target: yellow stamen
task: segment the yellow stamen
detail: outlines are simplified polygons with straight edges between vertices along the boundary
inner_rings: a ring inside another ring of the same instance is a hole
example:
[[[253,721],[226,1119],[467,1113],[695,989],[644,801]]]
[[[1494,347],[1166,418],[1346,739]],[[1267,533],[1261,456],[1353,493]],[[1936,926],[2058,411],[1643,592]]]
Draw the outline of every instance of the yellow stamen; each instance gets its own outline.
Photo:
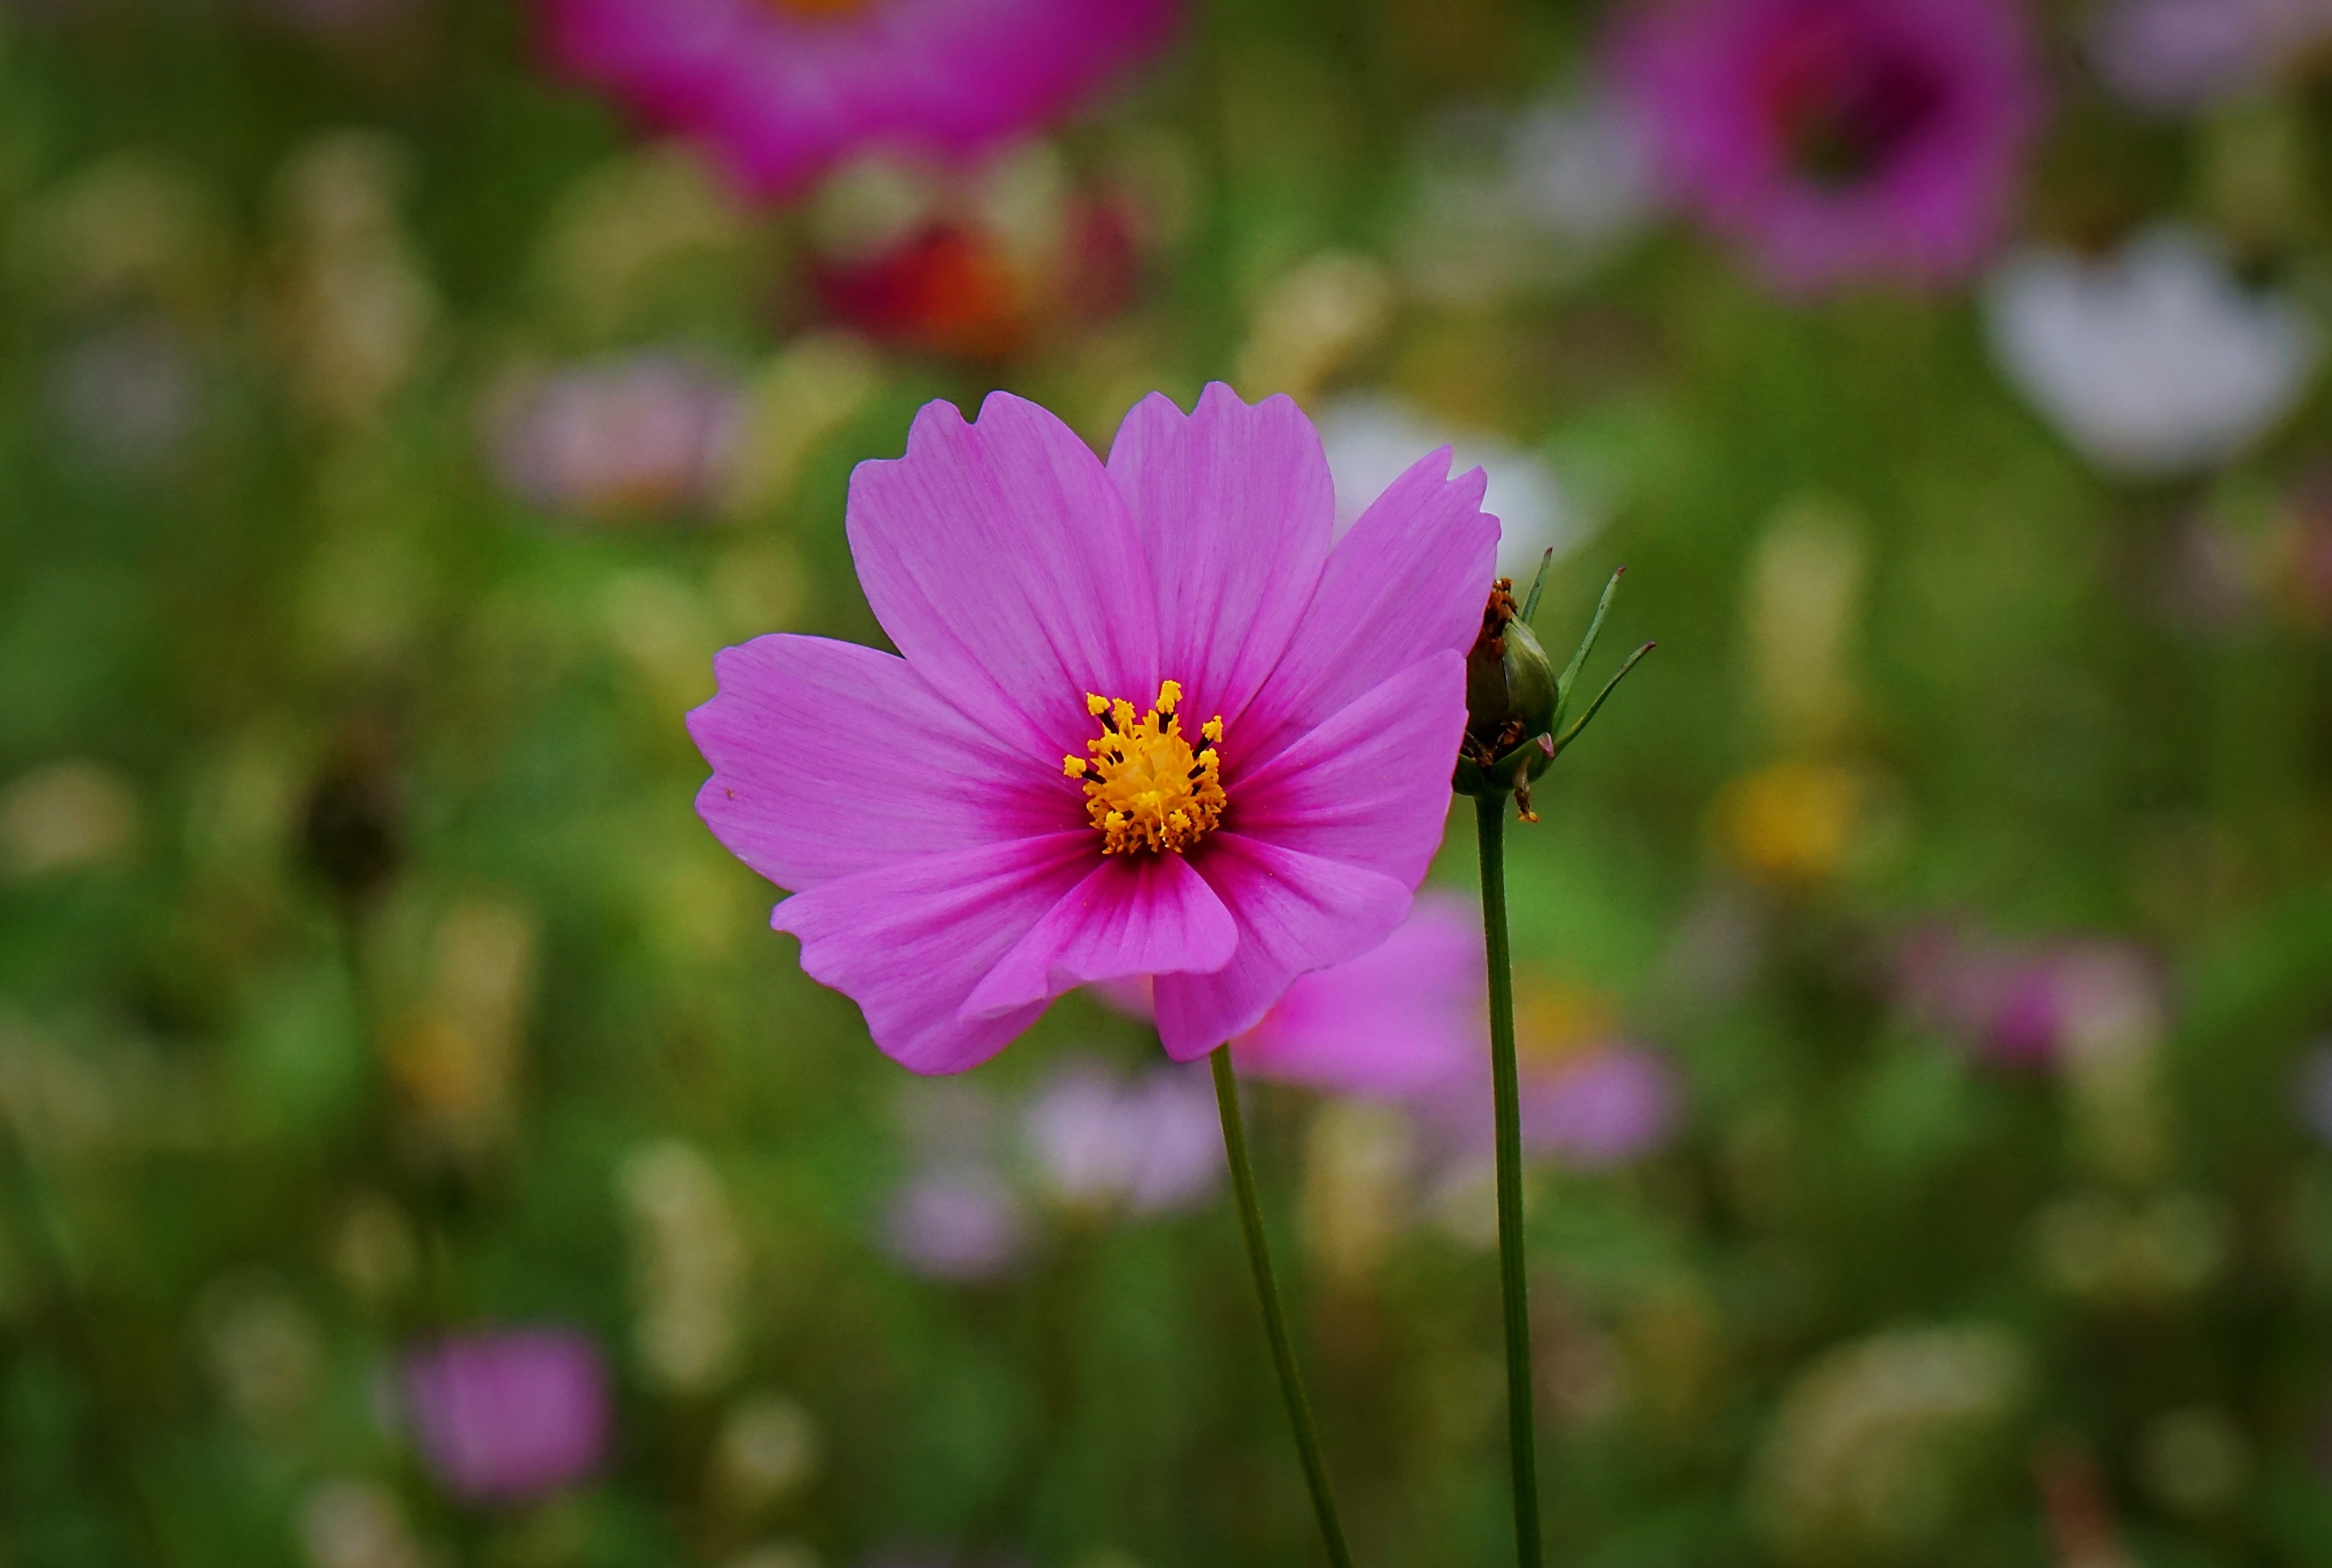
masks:
[[[1199,744],[1193,749],[1175,716],[1183,692],[1177,682],[1163,681],[1151,712],[1139,715],[1130,702],[1087,694],[1087,712],[1103,722],[1104,733],[1086,742],[1087,758],[1066,757],[1065,773],[1084,779],[1089,820],[1104,835],[1105,854],[1188,850],[1219,824],[1228,801],[1219,781],[1219,750],[1224,727],[1219,715],[1201,725]]]

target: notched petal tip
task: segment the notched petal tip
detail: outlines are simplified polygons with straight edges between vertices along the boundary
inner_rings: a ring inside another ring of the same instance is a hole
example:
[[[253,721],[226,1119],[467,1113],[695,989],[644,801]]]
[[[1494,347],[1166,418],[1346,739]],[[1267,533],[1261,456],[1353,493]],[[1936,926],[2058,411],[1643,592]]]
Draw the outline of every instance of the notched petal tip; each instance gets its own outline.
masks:
[[[934,398],[919,406],[911,421],[903,458],[913,458],[923,445],[967,427],[970,424],[958,406],[948,398]],[[871,465],[900,461],[904,459],[869,459],[857,465],[862,469]]]
[[[1034,414],[1051,423],[1060,423],[1056,416],[1042,406],[1002,388],[989,390],[982,398],[978,415],[972,423],[976,424],[994,413],[1008,419],[1018,414]]]

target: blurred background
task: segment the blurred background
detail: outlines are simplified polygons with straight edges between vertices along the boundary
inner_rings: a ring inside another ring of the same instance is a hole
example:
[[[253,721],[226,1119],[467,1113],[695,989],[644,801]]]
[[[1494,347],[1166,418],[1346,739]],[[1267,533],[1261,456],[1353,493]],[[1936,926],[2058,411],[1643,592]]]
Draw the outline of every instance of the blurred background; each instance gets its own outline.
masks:
[[[1555,1562],[1591,1568],[1856,1563],[2174,1568],[2332,1562],[2332,417],[2318,390],[2332,279],[2332,8],[2314,0],[5,0],[0,38],[0,1554],[5,1568],[1156,1568],[1313,1561],[1317,1551],[1228,1203],[1208,1085],[1170,1067],[1129,999],[1069,997],[998,1061],[953,1081],[911,1078],[765,924],[774,893],[718,848],[691,810],[704,769],[681,727],[722,645],[779,628],[879,643],[841,532],[852,464],[897,454],[916,406],[1005,387],[1046,403],[1100,448],[1142,393],[1291,393],[1320,425],[1346,515],[1432,445],[1486,467],[1511,570],[1553,549],[1541,636],[1567,649],[1611,569],[1630,567],[1598,664],[1661,641],[1509,838],[1534,1165],[1529,1223],[1544,1482]],[[1370,1009],[1271,1019],[1307,1072],[1245,1044],[1266,1210],[1362,1563],[1495,1564],[1510,1554],[1486,1118],[1391,1081],[1336,1082],[1337,1031],[1480,1035],[1463,820],[1404,948],[1368,971]]]

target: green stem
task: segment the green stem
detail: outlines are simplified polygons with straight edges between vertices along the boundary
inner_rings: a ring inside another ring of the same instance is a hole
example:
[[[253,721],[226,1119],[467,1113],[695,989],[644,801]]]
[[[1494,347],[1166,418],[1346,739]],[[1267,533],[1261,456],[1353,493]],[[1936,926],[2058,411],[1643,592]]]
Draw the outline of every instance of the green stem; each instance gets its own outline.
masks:
[[[59,1231],[46,1186],[8,1113],[0,1109],[0,1172],[12,1190],[22,1263],[33,1277],[41,1312],[53,1322],[66,1352],[87,1384],[91,1405],[91,1424],[105,1487],[112,1492],[120,1519],[136,1541],[136,1557],[157,1568],[172,1559],[119,1414],[117,1380],[110,1376],[103,1344]]]
[[[1271,1264],[1246,1139],[1229,1047],[1224,1045],[1211,1054],[1211,1066],[1236,1201],[1261,1305],[1272,1355],[1330,1562],[1336,1568],[1351,1568],[1352,1560],[1339,1517],[1307,1400],[1305,1395]]]
[[[1509,1440],[1517,1552],[1521,1568],[1539,1568],[1543,1555],[1534,1448],[1535,1436],[1523,1212],[1519,1094],[1502,838],[1507,801],[1503,794],[1475,797],[1487,965],[1496,1117],[1496,1181],[1507,1382]]]

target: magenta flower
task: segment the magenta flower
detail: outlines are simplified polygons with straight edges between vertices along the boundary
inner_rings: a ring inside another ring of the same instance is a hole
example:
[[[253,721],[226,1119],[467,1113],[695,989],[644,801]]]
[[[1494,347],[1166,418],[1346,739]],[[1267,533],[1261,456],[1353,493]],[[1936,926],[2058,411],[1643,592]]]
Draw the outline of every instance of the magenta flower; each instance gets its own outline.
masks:
[[[2002,1066],[2032,1068],[2053,1067],[2085,1039],[2159,1032],[2165,1004],[2159,975],[2145,956],[2128,945],[2092,940],[2021,946],[1936,926],[1917,933],[1903,945],[1896,965],[1898,993],[1913,1012],[1971,1042],[1983,1056]]]
[[[858,1001],[878,1046],[914,1071],[960,1072],[994,1055],[1068,989],[1130,975],[1154,975],[1158,1029],[1170,1056],[1191,1060],[1253,1026],[1296,976],[1367,951],[1398,926],[1442,834],[1464,712],[1462,655],[1477,626],[1497,536],[1479,471],[1448,480],[1446,451],[1421,458],[1332,547],[1334,492],[1316,434],[1284,396],[1251,406],[1215,384],[1188,416],[1158,394],[1130,411],[1104,466],[1064,425],[1036,405],[997,392],[972,425],[943,402],[920,412],[901,460],[862,463],[849,490],[847,531],[866,597],[903,658],[826,639],[771,635],[719,655],[719,695],[689,716],[690,731],[713,769],[697,808],[721,842],[793,896],[778,904],[772,924],[800,938],[806,971]]]
[[[552,1325],[499,1329],[451,1336],[410,1353],[403,1367],[403,1389],[406,1409],[423,1459],[447,1492],[470,1502],[519,1502],[569,1487],[590,1475],[601,1459],[609,1434],[610,1412],[604,1365],[591,1339],[578,1331]]]
[[[550,56],[563,70],[616,93],[646,121],[707,143],[743,189],[760,196],[788,196],[855,153],[871,148],[962,159],[1059,119],[1108,79],[1161,48],[1180,17],[1180,0],[540,0]]]
[[[1486,960],[1481,929],[1466,899],[1431,893],[1419,895],[1410,919],[1378,948],[1356,960],[1298,980],[1258,1026],[1234,1044],[1237,1062],[1251,1076],[1406,1104],[1459,1154],[1487,1154],[1492,1122],[1489,1037],[1484,991]],[[1553,1054],[1526,1052],[1521,1064],[1522,1129],[1527,1150],[1578,1169],[1598,1170],[1626,1162],[1666,1144],[1682,1115],[1682,1082],[1664,1054],[1624,1042],[1590,1039]]]
[[[1964,276],[1990,251],[2005,221],[2041,110],[2041,90],[2024,16],[2015,0],[1671,0],[1622,28],[1614,54],[1620,76],[1655,133],[1661,168],[1677,198],[1750,252],[1776,285],[1794,291],[1873,278],[1929,283]]]

